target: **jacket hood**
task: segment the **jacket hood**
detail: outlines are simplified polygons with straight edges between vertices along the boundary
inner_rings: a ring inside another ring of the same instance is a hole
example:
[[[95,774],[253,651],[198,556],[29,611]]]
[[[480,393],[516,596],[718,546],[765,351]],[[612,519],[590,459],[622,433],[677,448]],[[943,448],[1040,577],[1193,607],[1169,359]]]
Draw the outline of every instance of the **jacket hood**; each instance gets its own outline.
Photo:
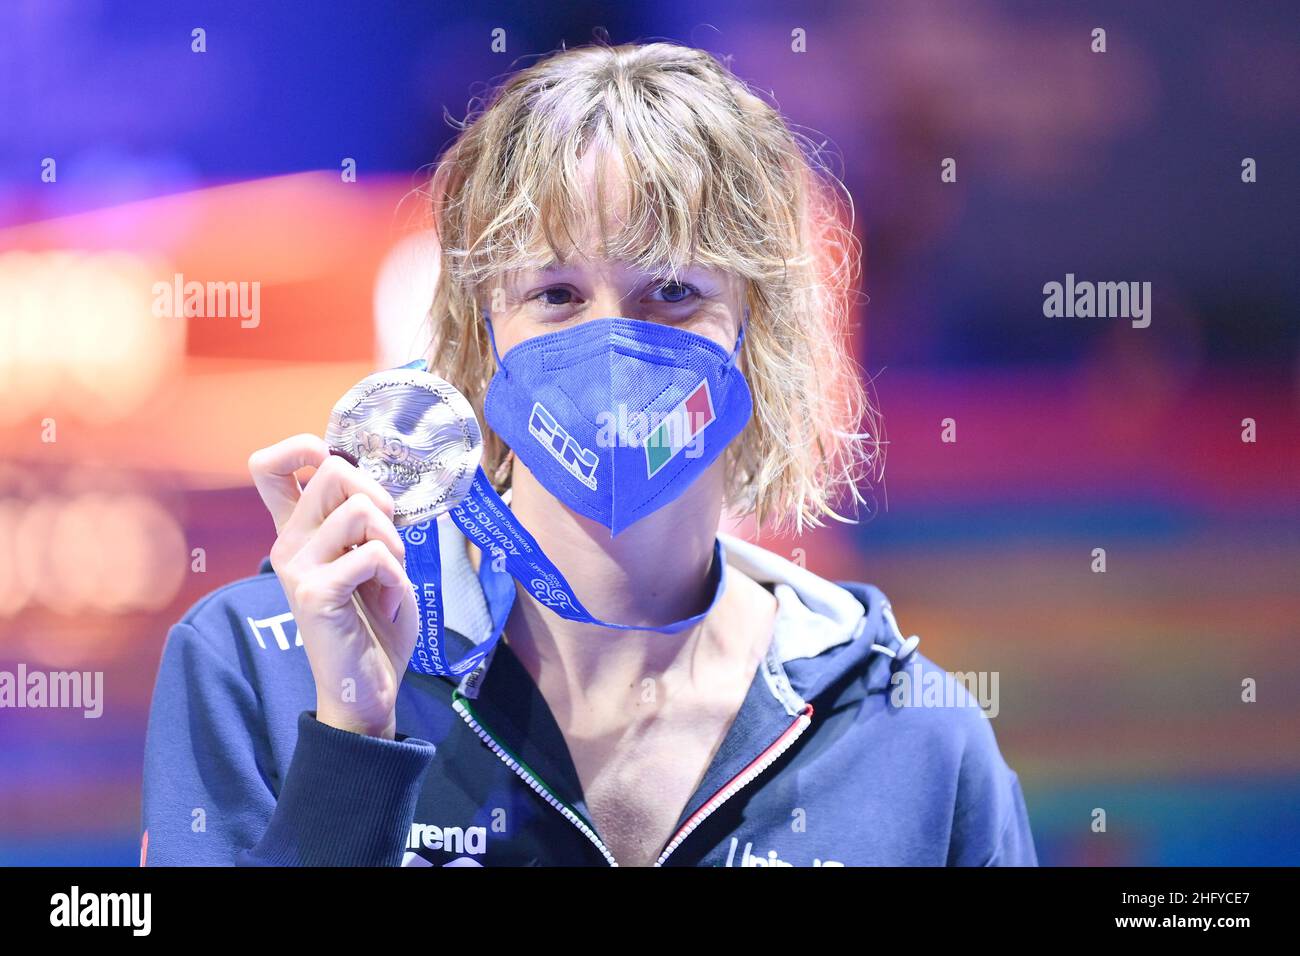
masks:
[[[886,596],[880,589],[867,583],[830,581],[775,553],[737,537],[719,533],[729,563],[763,585],[770,585],[781,604],[773,637],[774,653],[783,666],[801,660],[809,663],[788,670],[791,682],[803,697],[810,700],[851,672],[867,671],[869,689],[886,688],[890,675],[904,665],[917,649],[920,639],[914,635],[903,639]]]

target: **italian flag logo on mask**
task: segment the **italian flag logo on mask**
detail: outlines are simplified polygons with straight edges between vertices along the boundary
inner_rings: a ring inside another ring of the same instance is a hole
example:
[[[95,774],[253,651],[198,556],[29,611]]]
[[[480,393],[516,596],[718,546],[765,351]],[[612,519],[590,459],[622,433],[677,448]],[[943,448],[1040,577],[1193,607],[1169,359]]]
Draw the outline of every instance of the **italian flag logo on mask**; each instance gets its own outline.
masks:
[[[648,478],[652,478],[680,452],[694,444],[706,427],[716,419],[712,398],[706,380],[702,380],[697,388],[668,413],[646,440],[645,451]]]

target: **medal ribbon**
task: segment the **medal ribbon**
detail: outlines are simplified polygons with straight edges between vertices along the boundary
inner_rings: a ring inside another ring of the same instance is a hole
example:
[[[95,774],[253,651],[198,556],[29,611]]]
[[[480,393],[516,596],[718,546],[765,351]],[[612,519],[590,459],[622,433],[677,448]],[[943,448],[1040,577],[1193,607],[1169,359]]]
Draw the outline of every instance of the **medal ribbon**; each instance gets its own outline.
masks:
[[[493,624],[488,638],[454,664],[447,661],[442,634],[443,618],[441,569],[436,518],[400,530],[406,544],[406,568],[420,608],[419,633],[409,667],[421,673],[442,676],[459,676],[474,669],[491,651],[500,637],[513,606],[517,581],[539,602],[566,619],[616,630],[676,633],[700,623],[714,607],[725,586],[726,564],[722,541],[716,537],[710,575],[711,598],[707,607],[698,614],[660,626],[631,625],[603,621],[584,607],[559,569],[551,562],[533,536],[518,521],[479,467],[465,499],[448,512],[459,528],[482,553],[478,575]]]

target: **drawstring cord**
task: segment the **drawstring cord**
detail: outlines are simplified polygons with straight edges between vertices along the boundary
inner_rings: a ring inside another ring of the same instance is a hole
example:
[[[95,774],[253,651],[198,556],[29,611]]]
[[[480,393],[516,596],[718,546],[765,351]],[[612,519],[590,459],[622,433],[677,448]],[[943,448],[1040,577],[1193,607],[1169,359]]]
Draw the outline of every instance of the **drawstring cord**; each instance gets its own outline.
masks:
[[[903,666],[916,650],[919,645],[920,639],[916,634],[904,639],[888,603],[883,603],[882,608],[882,615],[890,627],[899,645],[898,650],[876,643],[871,644],[871,649],[878,651],[893,659],[891,666],[891,673],[896,671]]]

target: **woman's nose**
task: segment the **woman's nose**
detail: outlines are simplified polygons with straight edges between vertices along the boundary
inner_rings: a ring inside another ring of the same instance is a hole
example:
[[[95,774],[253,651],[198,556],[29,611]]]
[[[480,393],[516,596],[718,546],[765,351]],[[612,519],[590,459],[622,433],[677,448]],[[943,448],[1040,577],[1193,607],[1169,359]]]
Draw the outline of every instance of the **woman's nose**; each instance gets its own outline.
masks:
[[[595,318],[621,317],[630,318],[637,318],[626,310],[635,307],[633,303],[621,296],[617,290],[607,288],[603,288],[593,292],[588,304],[590,317]]]

